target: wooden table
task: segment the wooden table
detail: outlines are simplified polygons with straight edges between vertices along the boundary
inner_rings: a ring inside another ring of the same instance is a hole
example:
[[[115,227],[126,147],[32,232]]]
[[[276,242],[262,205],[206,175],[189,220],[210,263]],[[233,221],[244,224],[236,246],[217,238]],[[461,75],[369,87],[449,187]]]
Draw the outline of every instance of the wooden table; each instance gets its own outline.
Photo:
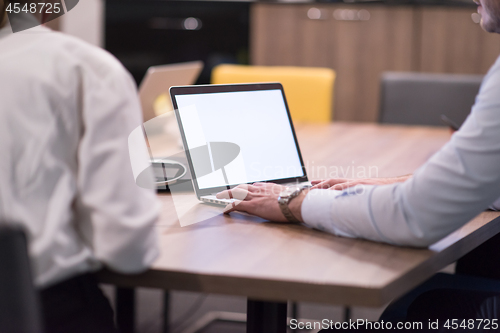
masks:
[[[100,274],[101,281],[125,287],[147,287],[244,296],[264,302],[249,303],[249,322],[268,319],[260,316],[267,310],[276,316],[283,316],[283,305],[273,307],[276,303],[291,300],[335,304],[379,307],[404,294],[500,231],[500,219],[490,222],[500,215],[496,212],[484,212],[455,232],[427,249],[399,247],[362,240],[341,238],[300,225],[274,223],[237,213],[225,216],[220,208],[200,204],[193,214],[203,222],[180,228],[170,194],[160,194],[163,207],[158,226],[161,236],[161,255],[150,270],[143,274],[133,276],[104,272]],[[450,135],[447,129],[440,128],[395,126],[368,124],[337,123],[329,125],[303,125],[296,128],[299,142],[310,179],[322,178],[324,172],[347,172],[346,177],[356,176],[363,170],[372,172],[369,176],[395,176],[411,173],[421,165],[447,141]],[[249,325],[248,330],[263,331]],[[250,309],[256,303],[258,308]]]

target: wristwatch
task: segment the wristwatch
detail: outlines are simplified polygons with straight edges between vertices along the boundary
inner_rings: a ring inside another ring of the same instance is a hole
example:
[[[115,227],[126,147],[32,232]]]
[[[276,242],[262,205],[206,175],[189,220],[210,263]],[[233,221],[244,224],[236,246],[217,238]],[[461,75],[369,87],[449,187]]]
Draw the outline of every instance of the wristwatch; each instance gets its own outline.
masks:
[[[289,208],[289,204],[292,199],[296,197],[305,189],[309,188],[311,186],[306,186],[302,187],[288,187],[283,191],[280,194],[278,198],[278,204],[282,212],[286,219],[290,222],[296,222],[300,223],[300,221],[294,216]]]

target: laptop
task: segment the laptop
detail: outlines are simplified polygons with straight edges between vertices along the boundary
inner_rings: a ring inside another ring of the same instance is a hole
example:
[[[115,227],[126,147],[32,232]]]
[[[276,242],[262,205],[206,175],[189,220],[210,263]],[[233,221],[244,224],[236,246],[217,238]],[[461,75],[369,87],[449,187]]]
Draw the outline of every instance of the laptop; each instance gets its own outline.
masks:
[[[165,117],[150,121],[157,116],[154,109],[156,100],[162,95],[165,95],[166,111],[173,111],[173,108],[168,97],[168,92],[171,86],[188,85],[195,83],[204,66],[202,61],[189,62],[170,64],[158,66],[153,66],[149,68],[139,87],[139,96],[143,112],[143,116],[145,124],[145,131],[149,133],[154,133],[164,131],[165,123],[170,120]],[[186,163],[183,157],[157,158],[150,156],[157,190],[162,191],[169,191],[168,185],[175,183],[190,183],[190,179],[187,173]]]
[[[251,184],[257,182],[271,182],[281,184],[310,185],[308,180],[282,85],[278,83],[256,83],[248,84],[207,85],[172,87],[170,93],[181,135],[190,171],[194,191],[199,200],[207,203],[225,205],[233,201],[214,197],[219,192],[243,184]]]
[[[203,68],[203,61],[192,61],[194,62],[189,62],[155,66],[150,67],[140,85],[139,90],[139,96],[143,112],[143,116],[145,122],[155,117],[154,104],[157,98],[163,94],[168,94],[169,88],[172,86],[189,85],[194,84]]]

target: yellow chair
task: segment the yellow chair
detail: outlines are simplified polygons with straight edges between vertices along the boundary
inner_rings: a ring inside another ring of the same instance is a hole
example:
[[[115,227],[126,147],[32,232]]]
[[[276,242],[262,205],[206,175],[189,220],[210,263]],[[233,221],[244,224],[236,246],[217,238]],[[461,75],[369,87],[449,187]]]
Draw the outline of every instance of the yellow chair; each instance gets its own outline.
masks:
[[[334,70],[327,68],[303,67],[253,66],[221,64],[215,67],[212,72],[211,83],[216,84],[243,83],[268,82],[279,82],[283,84],[293,122],[319,122],[323,123],[330,122],[333,118],[333,99],[334,83],[336,75]]]

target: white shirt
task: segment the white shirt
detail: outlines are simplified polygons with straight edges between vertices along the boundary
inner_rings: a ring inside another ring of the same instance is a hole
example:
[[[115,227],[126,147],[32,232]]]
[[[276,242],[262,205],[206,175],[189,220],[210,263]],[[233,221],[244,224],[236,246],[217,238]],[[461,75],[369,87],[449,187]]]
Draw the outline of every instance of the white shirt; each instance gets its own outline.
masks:
[[[471,112],[459,131],[454,134],[449,142],[416,171],[413,177],[403,183],[380,186],[364,186],[364,190],[359,193],[351,189],[344,193],[330,190],[311,190],[302,204],[302,215],[305,222],[316,228],[347,237],[356,237],[399,245],[427,246],[439,240],[460,227],[491,205],[500,195],[500,57],[485,77]],[[500,202],[496,202],[496,207],[500,207]]]
[[[131,77],[116,59],[105,51],[72,37],[40,27],[13,34],[8,24],[0,33],[0,223],[7,221],[22,224],[27,230],[36,286],[44,287],[78,274],[98,269],[103,264],[117,271],[127,273],[142,271],[150,265],[158,254],[157,235],[154,224],[159,212],[159,204],[153,191],[136,186],[132,172],[127,143],[128,135],[143,122],[135,85]],[[30,14],[25,19],[35,19]]]

